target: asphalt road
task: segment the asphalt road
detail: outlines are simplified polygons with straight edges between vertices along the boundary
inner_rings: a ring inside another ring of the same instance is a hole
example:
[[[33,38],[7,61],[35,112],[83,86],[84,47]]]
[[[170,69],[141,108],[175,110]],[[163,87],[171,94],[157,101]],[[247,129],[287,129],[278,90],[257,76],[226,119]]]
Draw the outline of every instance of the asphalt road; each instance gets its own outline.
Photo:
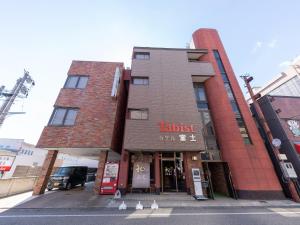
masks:
[[[0,225],[9,225],[13,224],[20,225],[81,225],[152,225],[165,225],[169,224],[180,225],[217,225],[217,224],[232,225],[300,225],[300,208],[274,208],[252,207],[241,207],[237,208],[231,207],[215,207],[213,208],[164,208],[153,211],[149,209],[141,210],[137,211],[132,209],[130,210],[120,211],[116,209],[96,209],[94,208],[88,209],[11,209],[0,213]]]

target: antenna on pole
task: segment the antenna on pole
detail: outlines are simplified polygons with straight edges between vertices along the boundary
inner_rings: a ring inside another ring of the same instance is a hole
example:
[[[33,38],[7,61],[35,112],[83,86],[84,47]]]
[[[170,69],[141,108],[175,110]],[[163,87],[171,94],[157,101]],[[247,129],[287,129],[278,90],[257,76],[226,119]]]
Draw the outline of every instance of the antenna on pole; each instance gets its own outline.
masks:
[[[7,91],[5,90],[5,86],[0,86],[0,98],[4,97],[4,102],[0,108],[0,127],[1,127],[5,119],[8,115],[16,114],[20,114],[20,112],[9,112],[10,109],[16,98],[26,98],[31,87],[35,85],[34,81],[29,74],[29,72],[24,69],[24,73],[23,77],[22,77],[17,80],[15,85],[11,91]]]

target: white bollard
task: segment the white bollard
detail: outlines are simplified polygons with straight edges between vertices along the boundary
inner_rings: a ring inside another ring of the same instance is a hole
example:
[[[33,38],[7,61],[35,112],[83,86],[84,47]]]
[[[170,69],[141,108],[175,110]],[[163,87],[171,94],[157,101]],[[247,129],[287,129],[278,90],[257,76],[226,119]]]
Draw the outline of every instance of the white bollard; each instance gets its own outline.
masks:
[[[124,202],[124,201],[120,204],[119,209],[120,210],[126,210],[127,208],[127,206]]]
[[[158,205],[155,200],[154,201],[151,205],[151,209],[154,209],[155,210],[159,208]]]
[[[143,210],[143,206],[140,202],[139,200],[139,202],[136,206],[136,210]]]

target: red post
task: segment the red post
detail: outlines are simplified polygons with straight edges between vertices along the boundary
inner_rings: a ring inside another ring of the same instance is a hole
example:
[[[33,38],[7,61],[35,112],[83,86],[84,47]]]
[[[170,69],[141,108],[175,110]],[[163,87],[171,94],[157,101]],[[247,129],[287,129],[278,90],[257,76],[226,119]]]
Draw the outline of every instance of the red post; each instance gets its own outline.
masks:
[[[129,154],[127,150],[122,149],[122,151],[120,163],[119,175],[118,188],[121,192],[122,195],[126,193],[128,185],[128,181],[129,163]]]
[[[161,183],[161,178],[160,163],[159,152],[155,152],[154,155],[154,159],[155,181],[155,191],[158,195],[160,193]]]

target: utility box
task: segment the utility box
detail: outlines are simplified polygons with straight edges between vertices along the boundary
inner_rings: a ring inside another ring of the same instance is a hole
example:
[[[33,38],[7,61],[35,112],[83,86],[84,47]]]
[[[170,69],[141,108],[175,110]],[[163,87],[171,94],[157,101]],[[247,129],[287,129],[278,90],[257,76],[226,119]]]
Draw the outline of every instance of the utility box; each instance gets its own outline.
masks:
[[[297,178],[297,175],[292,164],[293,163],[287,162],[281,162],[280,164],[283,171],[285,177],[290,178]]]

